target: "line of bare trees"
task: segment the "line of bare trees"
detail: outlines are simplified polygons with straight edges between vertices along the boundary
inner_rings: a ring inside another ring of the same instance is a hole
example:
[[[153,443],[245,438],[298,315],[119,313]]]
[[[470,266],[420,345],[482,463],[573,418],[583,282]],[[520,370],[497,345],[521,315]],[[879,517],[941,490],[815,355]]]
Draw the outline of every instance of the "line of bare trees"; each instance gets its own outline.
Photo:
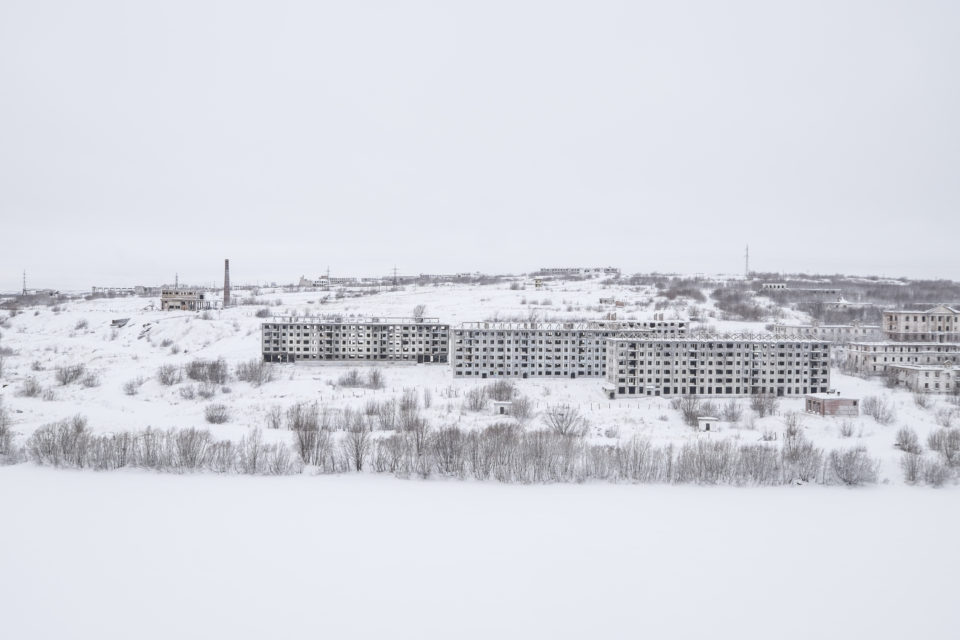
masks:
[[[221,473],[263,474],[332,473],[369,471],[405,477],[445,477],[517,483],[562,483],[600,480],[614,482],[764,486],[803,482],[855,485],[877,482],[878,464],[862,447],[824,452],[798,432],[788,433],[779,446],[764,442],[744,444],[730,439],[697,440],[678,445],[656,446],[642,437],[615,444],[594,444],[577,433],[562,433],[552,428],[528,430],[515,423],[498,423],[481,430],[463,430],[454,426],[434,428],[414,410],[400,412],[396,429],[388,433],[374,433],[371,417],[363,411],[326,413],[316,403],[302,403],[289,408],[283,417],[293,434],[292,445],[264,442],[261,431],[254,429],[238,442],[214,439],[208,431],[195,429],[150,430],[99,435],[91,432],[84,417],[78,416],[39,427],[19,450],[2,436],[10,426],[0,425],[0,444],[8,461],[29,460],[39,465],[100,470],[139,468],[178,473],[207,471]],[[953,452],[960,449],[952,438],[937,446]]]

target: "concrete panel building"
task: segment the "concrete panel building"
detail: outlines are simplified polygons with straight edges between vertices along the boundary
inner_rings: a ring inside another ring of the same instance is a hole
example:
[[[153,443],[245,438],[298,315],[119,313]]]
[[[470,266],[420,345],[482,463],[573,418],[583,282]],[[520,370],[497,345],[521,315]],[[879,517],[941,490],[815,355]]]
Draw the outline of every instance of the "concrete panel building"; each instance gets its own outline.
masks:
[[[196,289],[164,288],[161,291],[161,310],[178,310],[197,311],[209,309],[214,306],[211,300],[206,298],[205,292]]]
[[[889,373],[898,384],[919,393],[944,394],[960,394],[960,364],[930,365],[892,364],[887,367]]]
[[[876,341],[881,339],[882,334],[880,325],[862,325],[858,323],[847,325],[825,325],[817,323],[806,325],[799,325],[776,324],[772,326],[772,333],[778,338],[794,338],[824,340],[835,344],[839,344],[860,341]]]
[[[939,343],[960,342],[960,311],[951,307],[941,305],[924,311],[896,310],[885,310],[882,315],[882,326],[885,338],[893,341],[906,342],[918,342]]]
[[[620,273],[620,269],[615,267],[566,267],[558,268],[555,267],[551,268],[541,268],[537,273],[544,276],[565,277],[583,277],[604,276],[619,277]]]
[[[263,360],[271,362],[322,361],[367,361],[429,363],[448,363],[450,331],[448,324],[442,324],[435,318],[389,318],[333,319],[298,317],[277,317],[261,324]]]
[[[939,366],[960,362],[960,344],[923,343],[915,342],[864,342],[847,344],[842,350],[841,361],[845,368],[861,375],[884,375],[889,365],[934,365]]]
[[[653,339],[612,338],[608,341],[605,391],[609,397],[664,396],[730,397],[754,395],[797,396],[828,392],[830,386],[829,345],[826,341],[803,340],[781,340],[740,336],[719,338]]]
[[[611,321],[544,323],[481,322],[465,323],[453,331],[451,353],[453,373],[457,377],[487,378],[492,377],[602,377],[605,371],[607,340],[615,336],[631,336],[637,339],[655,334],[658,320],[644,321]],[[687,331],[685,326],[662,326],[661,330]]]

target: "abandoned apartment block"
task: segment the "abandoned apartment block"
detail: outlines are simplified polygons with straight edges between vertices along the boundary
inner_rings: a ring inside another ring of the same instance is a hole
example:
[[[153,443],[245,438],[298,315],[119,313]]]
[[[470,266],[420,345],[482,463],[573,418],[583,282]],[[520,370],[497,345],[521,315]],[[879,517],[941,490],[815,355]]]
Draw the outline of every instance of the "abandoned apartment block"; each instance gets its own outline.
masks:
[[[924,311],[894,310],[885,310],[882,315],[882,325],[885,338],[893,341],[939,343],[960,342],[960,311],[951,307],[941,305]]]
[[[731,337],[723,339],[637,339],[617,337],[608,341],[605,392],[609,398],[644,396],[746,396],[750,395],[795,396],[828,392],[830,387],[829,346],[825,341],[803,340],[784,340]]]
[[[335,320],[303,317],[277,317],[261,325],[263,361],[272,362],[320,361],[400,361],[420,363],[447,363],[449,349],[449,325],[440,323],[436,318],[375,318]]]
[[[654,321],[610,321],[547,323],[529,322],[482,322],[464,323],[453,331],[452,358],[454,376],[483,378],[492,377],[603,377],[605,368],[607,339],[619,335],[641,339],[645,336],[654,336],[661,332],[685,335],[688,323],[681,321]]]

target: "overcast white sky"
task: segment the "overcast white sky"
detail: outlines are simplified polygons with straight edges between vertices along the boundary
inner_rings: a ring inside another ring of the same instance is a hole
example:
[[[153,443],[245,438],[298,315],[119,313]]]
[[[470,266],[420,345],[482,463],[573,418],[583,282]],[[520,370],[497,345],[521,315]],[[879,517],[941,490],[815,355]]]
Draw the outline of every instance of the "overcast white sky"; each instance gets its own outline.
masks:
[[[960,277],[960,1],[644,2],[640,1],[318,2],[2,0],[0,15],[0,290],[19,288],[21,269],[27,269],[31,286],[69,288],[182,280],[208,282],[221,278],[222,258],[231,257],[234,281],[292,280],[302,274],[382,275],[396,264],[401,272],[526,271],[549,265],[613,264],[629,271],[740,272],[747,241],[757,269]]]

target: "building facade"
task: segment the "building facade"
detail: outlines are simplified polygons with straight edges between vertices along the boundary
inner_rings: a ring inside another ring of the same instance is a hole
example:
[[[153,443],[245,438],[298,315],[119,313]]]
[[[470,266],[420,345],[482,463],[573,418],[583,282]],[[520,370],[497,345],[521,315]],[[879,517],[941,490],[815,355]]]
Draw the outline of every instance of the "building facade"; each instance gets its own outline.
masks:
[[[628,335],[637,339],[655,334],[658,320],[646,321],[615,321],[540,323],[484,322],[464,323],[453,331],[451,350],[452,365],[454,376],[479,378],[498,377],[603,377],[606,365],[607,340],[613,336]],[[660,330],[687,331],[685,327],[665,326]]]
[[[212,301],[207,299],[204,292],[195,289],[163,288],[161,291],[161,310],[178,310],[197,311],[209,309],[213,307]]]
[[[863,325],[856,323],[849,325],[824,325],[815,323],[808,325],[797,325],[775,324],[772,328],[772,333],[778,338],[802,338],[828,341],[836,344],[858,341],[873,341],[880,340],[882,336],[881,327],[877,325]]]
[[[960,344],[925,343],[913,342],[863,342],[847,344],[842,351],[841,362],[846,369],[862,375],[884,375],[887,371],[887,367],[893,365],[934,365],[939,366],[960,362]]]
[[[613,338],[608,341],[605,390],[609,397],[666,396],[728,397],[756,395],[783,396],[798,396],[828,392],[830,386],[829,345],[826,341],[804,340],[777,340],[766,338],[729,337],[694,339],[651,339]]]
[[[854,417],[859,415],[859,399],[841,397],[834,394],[817,393],[806,396],[805,401],[805,412],[823,416],[839,416]]]
[[[261,329],[263,359],[268,362],[323,361],[387,361],[425,363],[448,363],[450,330],[448,324],[441,324],[436,318],[398,318],[330,319],[299,317],[278,317],[263,323]]]
[[[960,394],[960,364],[928,365],[894,364],[888,366],[888,371],[897,384],[919,393],[944,394]]]
[[[897,310],[885,310],[882,315],[882,325],[885,338],[893,341],[906,342],[914,341],[919,342],[939,343],[960,342],[960,311],[951,307],[942,305],[923,311]]]
[[[541,268],[537,273],[545,276],[566,277],[581,277],[604,276],[619,277],[621,272],[619,268],[613,267],[567,267],[563,268]]]

